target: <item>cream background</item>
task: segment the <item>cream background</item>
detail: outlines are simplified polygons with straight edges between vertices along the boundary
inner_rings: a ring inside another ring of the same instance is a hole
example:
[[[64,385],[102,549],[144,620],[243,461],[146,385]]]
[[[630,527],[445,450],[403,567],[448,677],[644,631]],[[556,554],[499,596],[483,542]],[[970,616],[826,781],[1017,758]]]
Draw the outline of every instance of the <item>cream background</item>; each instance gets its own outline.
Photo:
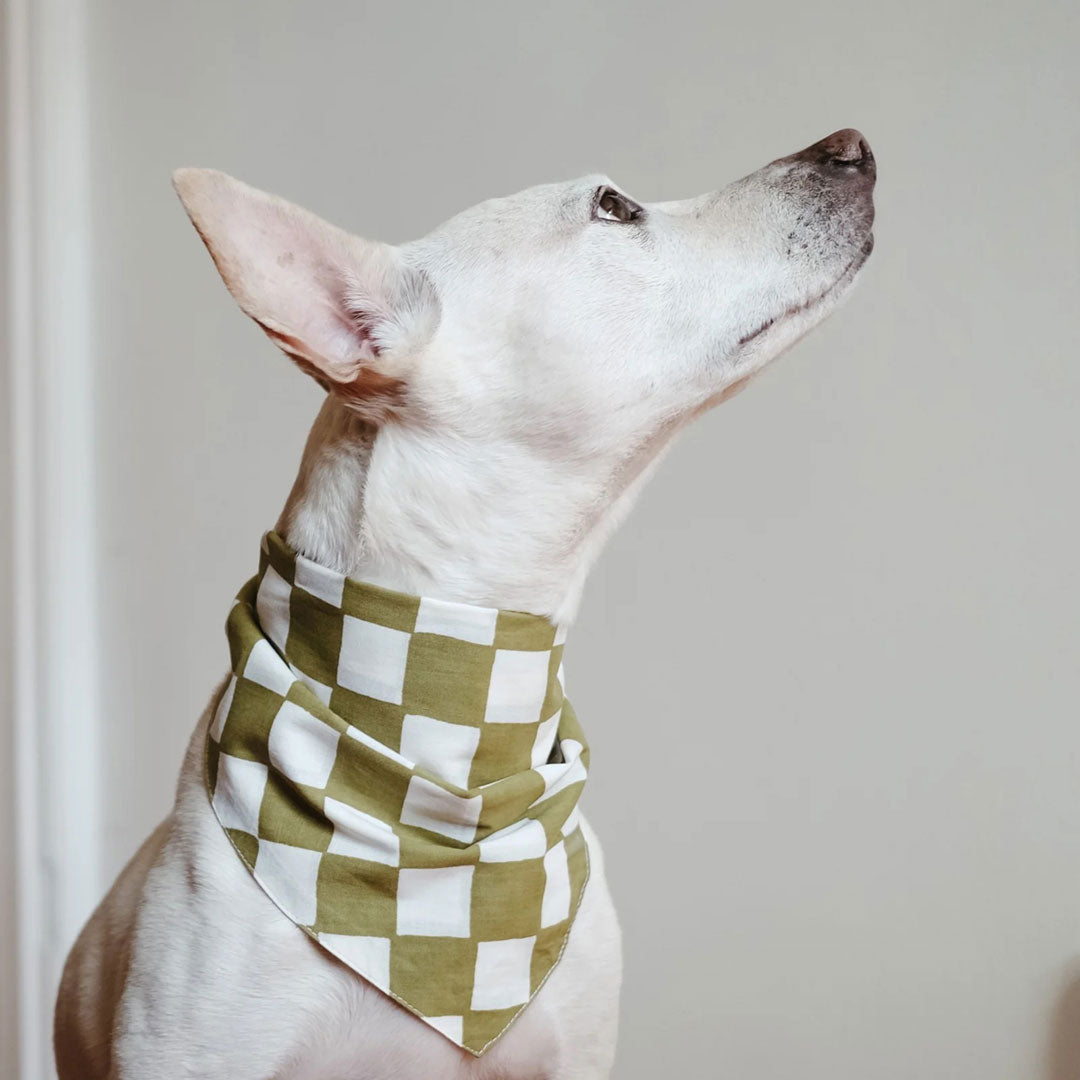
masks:
[[[168,806],[182,748],[225,659],[222,619],[288,489],[319,394],[237,313],[167,185],[174,165],[212,165],[301,202],[343,226],[390,241],[418,235],[466,204],[535,182],[602,170],[648,201],[706,191],[850,123],[864,130],[880,159],[878,249],[851,304],[743,395],[700,422],[677,447],[594,573],[568,652],[569,689],[594,745],[589,814],[603,836],[627,941],[619,1080],[682,1076],[991,1080],[1071,1080],[1080,1074],[1080,585],[1077,574],[1077,101],[1075,9],[1063,2],[862,4],[424,3],[147,2],[100,0],[90,5],[98,499],[107,874],[111,878]]]
[[[6,555],[0,567],[0,1076],[15,1076],[17,1067],[17,998],[15,976],[17,967],[16,924],[13,916],[16,890],[13,869],[15,857],[14,803],[12,794],[13,708],[11,669],[13,628],[11,616],[13,568]],[[6,353],[5,348],[0,353],[0,452],[0,533],[0,552],[10,552],[12,543],[11,517],[8,511],[12,497],[12,447],[10,413],[8,407],[10,381]],[[8,246],[7,209],[9,183],[6,168],[0,166],[0,254],[6,254]],[[6,258],[0,258],[0,328],[8,325],[8,268]],[[0,144],[7,140],[6,114],[0,110]],[[6,5],[0,0],[0,23],[6,14]]]

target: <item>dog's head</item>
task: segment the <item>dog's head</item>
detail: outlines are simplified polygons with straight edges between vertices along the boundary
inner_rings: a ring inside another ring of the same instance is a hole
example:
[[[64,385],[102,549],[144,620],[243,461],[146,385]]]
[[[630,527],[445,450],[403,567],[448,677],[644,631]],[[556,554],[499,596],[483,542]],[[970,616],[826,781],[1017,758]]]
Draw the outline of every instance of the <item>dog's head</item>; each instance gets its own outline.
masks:
[[[644,203],[602,175],[536,187],[468,209],[420,240],[397,247],[355,238],[301,209],[217,172],[185,168],[174,176],[178,192],[235,299],[278,345],[348,408],[379,427],[398,448],[398,470],[409,469],[404,443],[422,441],[427,467],[463,498],[565,508],[545,549],[566,550],[589,537],[682,422],[730,394],[831,311],[849,290],[872,247],[874,158],[860,133],[846,129],[712,193],[679,202]],[[378,500],[378,477],[367,477],[367,501]]]

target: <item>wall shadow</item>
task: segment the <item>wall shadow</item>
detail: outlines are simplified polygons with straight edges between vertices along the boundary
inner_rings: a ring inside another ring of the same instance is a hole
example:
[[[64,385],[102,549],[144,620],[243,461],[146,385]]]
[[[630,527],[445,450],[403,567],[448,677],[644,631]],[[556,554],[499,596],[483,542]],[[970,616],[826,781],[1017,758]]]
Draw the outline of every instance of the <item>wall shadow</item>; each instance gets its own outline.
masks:
[[[1075,960],[1067,970],[1061,991],[1051,1018],[1045,1076],[1045,1080],[1080,1080],[1080,960]]]

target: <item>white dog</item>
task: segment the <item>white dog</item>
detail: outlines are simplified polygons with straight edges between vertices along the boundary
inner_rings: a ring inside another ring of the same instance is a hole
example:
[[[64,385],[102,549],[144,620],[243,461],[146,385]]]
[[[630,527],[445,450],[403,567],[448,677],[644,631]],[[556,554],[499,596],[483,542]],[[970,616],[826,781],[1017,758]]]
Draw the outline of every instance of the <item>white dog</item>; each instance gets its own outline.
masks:
[[[358,239],[283,201],[212,170],[183,169],[175,187],[234,298],[271,338],[328,392],[276,531],[309,560],[357,580],[416,596],[537,614],[563,625],[574,617],[587,571],[673,435],[694,417],[731,395],[838,305],[871,252],[875,163],[865,139],[845,129],[711,194],[678,202],[640,204],[602,175],[537,187],[466,210],[422,240],[399,247]],[[562,1080],[607,1077],[613,1065],[620,977],[619,932],[596,837],[583,825],[593,869],[561,960],[514,1024],[482,1055],[469,1054],[336,960],[278,910],[238,858],[210,808],[201,765],[212,708],[197,726],[182,768],[174,809],[127,866],[83,931],[67,962],[56,1013],[56,1052],[61,1080],[402,1080],[450,1077]]]

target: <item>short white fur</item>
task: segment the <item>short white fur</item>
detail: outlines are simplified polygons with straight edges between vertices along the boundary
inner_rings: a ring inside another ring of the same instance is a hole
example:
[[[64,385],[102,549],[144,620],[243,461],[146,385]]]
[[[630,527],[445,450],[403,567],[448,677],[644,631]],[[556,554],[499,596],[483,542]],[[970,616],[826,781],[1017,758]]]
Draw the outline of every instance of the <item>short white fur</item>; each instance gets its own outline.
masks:
[[[685,423],[731,394],[832,310],[849,289],[870,249],[872,177],[806,152],[773,163],[715,193],[680,202],[647,204],[632,222],[595,215],[598,193],[615,185],[602,175],[537,187],[466,210],[423,239],[397,248],[351,236],[293,205],[212,170],[186,169],[176,173],[176,188],[235,299],[281,348],[328,389],[278,528],[304,555],[353,577],[414,594],[543,614],[562,624],[574,618],[588,570],[663,450]],[[522,1017],[486,1055],[474,1060],[332,959],[278,912],[239,862],[210,811],[200,775],[208,713],[197,726],[182,768],[175,808],[130,863],[87,925],[68,962],[58,1004],[56,1038],[60,1080],[172,1080],[391,1080],[495,1080],[600,1080],[613,1066],[620,970],[619,932],[597,839],[586,824],[593,874],[563,960]]]

